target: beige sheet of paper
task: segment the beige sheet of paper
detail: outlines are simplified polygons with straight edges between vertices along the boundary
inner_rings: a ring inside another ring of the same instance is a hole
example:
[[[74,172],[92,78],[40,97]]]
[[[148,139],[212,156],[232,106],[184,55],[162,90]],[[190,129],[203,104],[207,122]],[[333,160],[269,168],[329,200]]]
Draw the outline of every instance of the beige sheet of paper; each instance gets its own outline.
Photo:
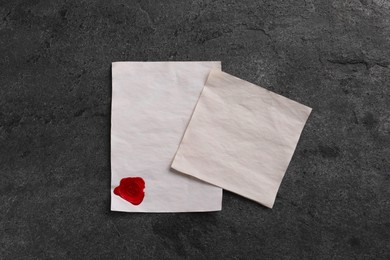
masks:
[[[112,171],[111,194],[111,210],[115,211],[138,212],[177,212],[216,211],[221,210],[222,196],[222,189],[204,182],[192,177],[183,175],[172,170],[170,166],[181,140],[194,108],[210,72],[213,68],[220,70],[221,62],[113,62],[112,67],[112,111],[111,134],[111,165]],[[142,177],[145,182],[145,198],[140,205],[133,205],[113,193],[114,188],[119,185],[120,180],[126,177]]]
[[[295,149],[306,121],[311,111],[310,108],[260,87],[220,71],[213,70],[210,74],[178,150],[172,164],[172,168],[248,198],[260,203],[267,207],[272,208],[280,185]]]

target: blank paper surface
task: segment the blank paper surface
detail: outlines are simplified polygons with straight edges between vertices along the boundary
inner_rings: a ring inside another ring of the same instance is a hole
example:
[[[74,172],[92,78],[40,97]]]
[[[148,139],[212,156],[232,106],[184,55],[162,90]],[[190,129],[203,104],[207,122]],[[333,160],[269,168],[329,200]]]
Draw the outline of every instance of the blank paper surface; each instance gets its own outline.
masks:
[[[220,70],[220,62],[113,62],[112,67],[112,110],[111,133],[111,165],[112,171],[111,194],[111,210],[115,211],[138,212],[180,212],[203,211],[221,211],[222,189],[189,176],[178,173],[170,168],[174,156],[210,71],[214,69]],[[114,194],[114,190],[119,184],[121,179],[128,177],[141,177],[145,183],[145,195],[142,202],[138,205],[134,205]]]
[[[248,198],[272,208],[274,203],[277,192],[295,149],[306,121],[311,111],[309,107],[303,105],[248,82],[214,69],[209,76],[186,132],[172,164],[172,168]]]

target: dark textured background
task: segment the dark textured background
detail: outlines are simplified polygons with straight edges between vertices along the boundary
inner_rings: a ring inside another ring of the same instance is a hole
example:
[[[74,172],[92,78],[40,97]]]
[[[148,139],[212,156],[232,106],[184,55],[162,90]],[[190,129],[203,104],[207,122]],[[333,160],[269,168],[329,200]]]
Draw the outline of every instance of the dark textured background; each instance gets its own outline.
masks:
[[[0,9],[0,196],[0,259],[127,259],[131,258],[306,259],[390,259],[390,0],[342,0],[320,1],[311,0],[179,1],[124,1],[1,0]],[[140,61],[190,60],[221,60],[225,71],[310,106],[314,109],[305,128],[272,210],[228,192],[224,192],[223,211],[215,213],[187,214],[134,214],[110,212],[110,142],[111,62],[119,60]]]

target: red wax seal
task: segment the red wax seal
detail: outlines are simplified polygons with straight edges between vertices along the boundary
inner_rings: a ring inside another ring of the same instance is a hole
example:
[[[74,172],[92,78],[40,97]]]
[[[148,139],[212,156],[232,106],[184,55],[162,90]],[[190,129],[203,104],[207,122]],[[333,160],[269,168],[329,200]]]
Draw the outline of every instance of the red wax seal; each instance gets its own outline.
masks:
[[[125,200],[135,205],[139,205],[143,200],[145,195],[144,191],[145,185],[145,183],[143,179],[139,177],[129,177],[121,179],[120,184],[119,186],[114,189],[114,194],[118,195],[119,196]]]

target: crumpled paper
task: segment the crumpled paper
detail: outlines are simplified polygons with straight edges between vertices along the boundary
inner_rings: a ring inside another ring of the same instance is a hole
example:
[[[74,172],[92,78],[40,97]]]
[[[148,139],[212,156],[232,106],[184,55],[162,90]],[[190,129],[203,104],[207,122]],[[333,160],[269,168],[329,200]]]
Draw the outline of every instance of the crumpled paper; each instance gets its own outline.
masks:
[[[184,173],[238,194],[262,204],[267,207],[272,208],[280,185],[292,157],[301,133],[311,111],[310,108],[260,87],[220,71],[213,70],[210,74],[198,102],[190,122],[172,164],[172,168]]]
[[[213,69],[220,70],[221,66],[220,62],[113,62],[112,67],[112,111],[111,134],[111,166],[112,170],[111,193],[111,210],[115,211],[136,212],[175,212],[216,211],[221,210],[222,196],[222,189],[189,176],[178,173],[170,168],[171,163],[209,73]],[[140,205],[134,205],[114,193],[114,189],[119,185],[121,179],[128,177],[141,177],[145,183],[145,195]]]

